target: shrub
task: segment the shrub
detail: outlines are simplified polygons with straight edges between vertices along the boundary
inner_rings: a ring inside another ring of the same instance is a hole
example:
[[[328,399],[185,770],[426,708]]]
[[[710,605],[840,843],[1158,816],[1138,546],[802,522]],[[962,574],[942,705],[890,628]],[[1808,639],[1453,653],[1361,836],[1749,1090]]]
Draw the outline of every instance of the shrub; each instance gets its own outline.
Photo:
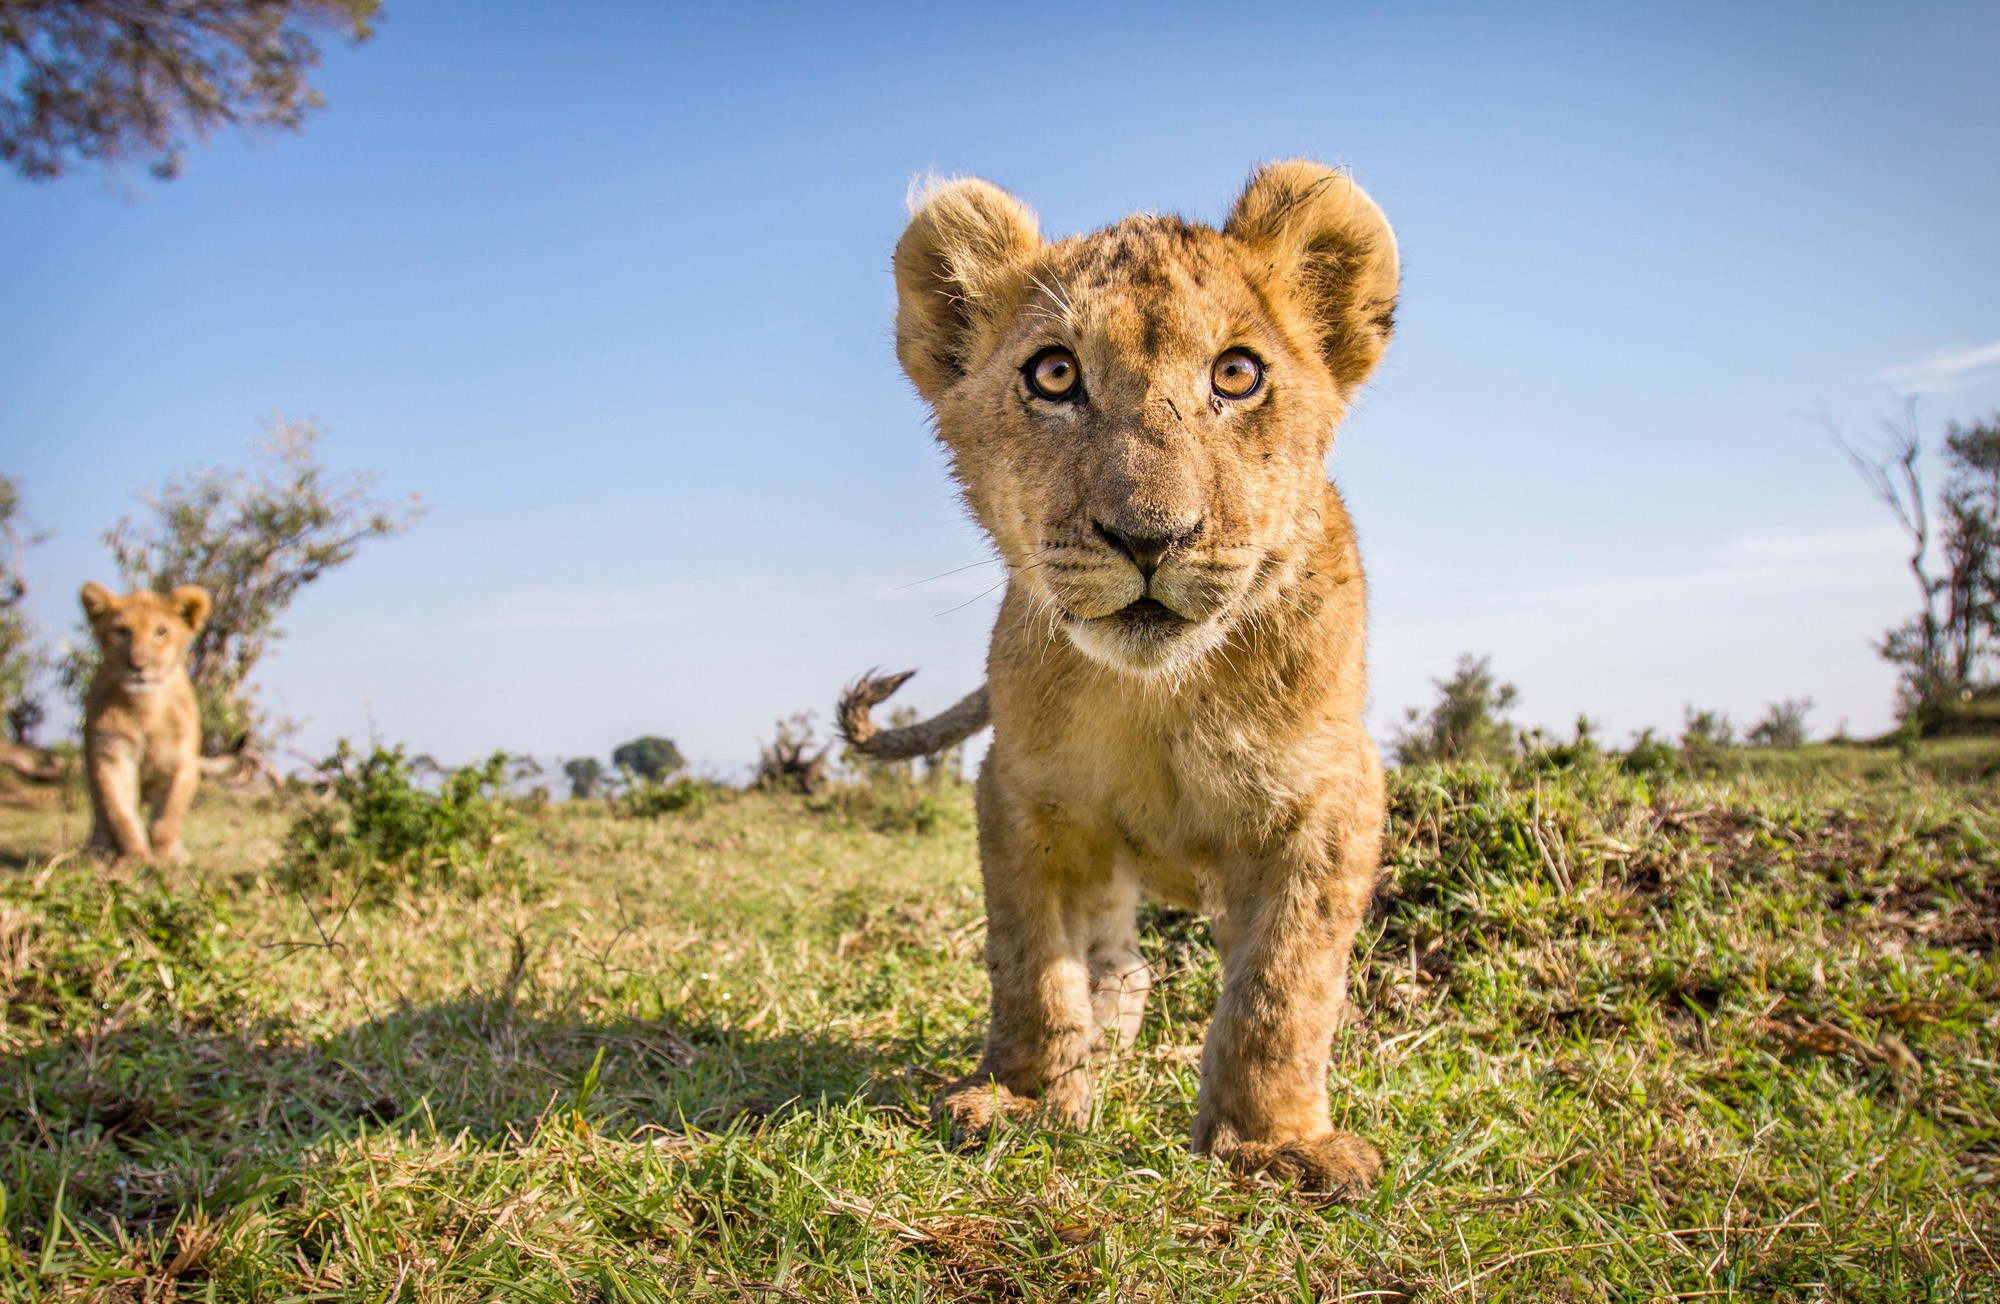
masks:
[[[964,794],[969,785],[956,780],[917,779],[902,773],[825,785],[808,805],[816,812],[883,833],[912,833],[920,835],[968,826],[971,813]]]
[[[1751,746],[1775,748],[1796,748],[1805,745],[1808,740],[1806,717],[1814,704],[1809,696],[1770,704],[1764,717],[1747,732],[1746,740]]]
[[[1596,724],[1585,714],[1578,714],[1573,740],[1569,742],[1548,742],[1539,727],[1522,737],[1522,751],[1533,766],[1544,769],[1581,769],[1595,765],[1605,758],[1595,738]]]
[[[512,758],[499,752],[481,764],[443,772],[436,792],[425,790],[403,748],[376,747],[363,758],[343,739],[321,768],[328,785],[328,801],[304,812],[288,830],[277,871],[280,881],[305,893],[376,902],[405,894],[447,890],[477,895],[501,885],[521,883],[527,863],[510,841],[519,816],[503,798],[511,776]]]
[[[1516,730],[1502,715],[1519,697],[1514,685],[1495,681],[1488,658],[1466,654],[1460,658],[1452,678],[1434,681],[1440,698],[1427,717],[1411,707],[1406,714],[1406,729],[1395,739],[1394,750],[1400,764],[1449,763],[1470,760],[1502,760],[1514,749]]]
[[[708,810],[716,794],[717,785],[707,780],[686,776],[667,784],[641,779],[629,782],[617,803],[618,813],[633,818],[652,818],[667,814],[677,814],[690,818],[697,818]]]
[[[1685,708],[1683,731],[1679,742],[1683,750],[1692,752],[1727,748],[1735,744],[1734,729],[1726,712],[1714,709],[1697,710],[1690,705]]]
[[[1673,743],[1656,735],[1652,728],[1648,727],[1636,734],[1631,746],[1620,758],[1620,766],[1629,773],[1640,775],[1670,775],[1680,767],[1680,753]]]

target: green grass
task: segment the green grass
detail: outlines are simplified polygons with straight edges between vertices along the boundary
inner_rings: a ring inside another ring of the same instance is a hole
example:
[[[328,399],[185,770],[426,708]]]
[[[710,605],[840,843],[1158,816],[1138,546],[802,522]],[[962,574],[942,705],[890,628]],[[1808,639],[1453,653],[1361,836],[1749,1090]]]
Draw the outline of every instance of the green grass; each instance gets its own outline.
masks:
[[[1392,875],[1356,957],[1354,1018],[1335,1043],[1335,1115],[1388,1155],[1388,1178],[1372,1199],[1346,1206],[1239,1177],[1186,1151],[1200,1038],[1217,980],[1201,921],[1157,913],[1148,935],[1161,980],[1142,1040],[1101,1067],[1098,1118],[1086,1132],[1015,1129],[967,1155],[949,1150],[927,1118],[929,1095],[975,1057],[985,1004],[977,870],[964,791],[945,790],[917,808],[881,798],[730,794],[643,819],[593,803],[528,811],[513,843],[528,869],[482,892],[407,893],[348,911],[279,886],[286,800],[207,797],[190,820],[191,868],[127,873],[76,857],[88,820],[74,799],[0,810],[0,1297],[163,1299],[1293,1300],[2000,1299],[2000,796],[1974,765],[1870,752],[1860,761],[1750,762],[1709,779],[1642,780],[1613,770],[1408,772],[1393,776]]]

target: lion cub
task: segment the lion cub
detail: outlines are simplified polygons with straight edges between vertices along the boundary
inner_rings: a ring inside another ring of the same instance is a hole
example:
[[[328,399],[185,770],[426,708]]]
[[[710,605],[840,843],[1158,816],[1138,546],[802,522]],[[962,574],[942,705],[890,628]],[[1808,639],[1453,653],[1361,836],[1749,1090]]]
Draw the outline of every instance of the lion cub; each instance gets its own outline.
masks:
[[[924,196],[895,252],[898,356],[933,415],[965,500],[1010,570],[991,644],[986,685],[934,722],[878,733],[866,713],[903,678],[861,681],[842,703],[842,725],[862,751],[888,757],[936,749],[992,720],[995,734],[976,789],[993,1004],[982,1061],[938,1102],[961,1136],[979,1135],[1001,1115],[1041,1114],[1079,1125],[1089,1117],[1092,1049],[1135,1034],[1151,977],[1136,938],[1135,907],[1145,896],[1209,912],[1225,981],[1204,1050],[1192,1143],[1247,1170],[1266,1169],[1315,1189],[1360,1190],[1377,1177],[1378,1152],[1330,1123],[1327,1076],[1352,944],[1378,872],[1385,807],[1381,766],[1364,727],[1365,583],[1348,514],[1324,470],[1337,425],[1387,347],[1399,276],[1396,240],[1378,207],[1342,173],[1297,160],[1259,169],[1220,230],[1166,216],[1135,216],[1090,235],[1046,242],[1025,205],[979,179],[943,183]]]
[[[120,860],[182,860],[181,827],[199,783],[200,714],[186,664],[189,647],[209,616],[213,600],[205,588],[185,584],[166,594],[138,590],[118,597],[93,581],[82,586],[81,602],[102,655],[85,704],[85,761],[94,819],[91,847],[115,853]],[[150,829],[141,821],[141,798],[154,809]]]

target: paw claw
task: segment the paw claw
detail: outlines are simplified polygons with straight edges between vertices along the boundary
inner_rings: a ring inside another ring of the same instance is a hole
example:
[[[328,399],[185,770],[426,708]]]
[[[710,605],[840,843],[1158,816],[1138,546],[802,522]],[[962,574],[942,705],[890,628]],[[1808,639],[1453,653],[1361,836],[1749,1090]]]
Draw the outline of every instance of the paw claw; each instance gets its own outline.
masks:
[[[1302,1190],[1358,1197],[1374,1187],[1383,1163],[1379,1152],[1372,1145],[1351,1133],[1338,1132],[1315,1140],[1272,1143],[1244,1142],[1224,1156],[1232,1167],[1241,1173],[1266,1172],[1283,1181],[1293,1182]]]

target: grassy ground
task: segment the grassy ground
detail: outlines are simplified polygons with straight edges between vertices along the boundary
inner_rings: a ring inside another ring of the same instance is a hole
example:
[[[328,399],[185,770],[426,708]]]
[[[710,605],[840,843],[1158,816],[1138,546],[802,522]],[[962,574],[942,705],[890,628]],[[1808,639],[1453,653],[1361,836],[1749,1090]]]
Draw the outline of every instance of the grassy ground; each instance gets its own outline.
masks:
[[[1101,1068],[1099,1117],[1085,1133],[1016,1129],[972,1154],[953,1153],[926,1120],[929,1094],[975,1057],[985,998],[976,864],[962,789],[920,812],[749,794],[644,819],[581,803],[526,812],[512,842],[527,869],[485,892],[416,891],[355,908],[286,891],[272,866],[292,810],[282,799],[204,801],[191,820],[191,868],[116,872],[75,857],[87,818],[72,799],[0,809],[0,1293],[13,1298],[1386,1300],[1743,1298],[1884,1300],[2000,1298],[2000,804],[1978,764],[1908,764],[1880,751],[1854,763],[1741,766],[1706,779],[1639,779],[1609,767],[1396,775],[1392,873],[1354,971],[1355,1018],[1336,1043],[1336,1118],[1381,1145],[1391,1172],[1372,1200],[1343,1206],[1241,1178],[1186,1152],[1199,1042],[1217,979],[1200,920],[1158,914],[1149,935],[1161,981],[1144,1038]]]

